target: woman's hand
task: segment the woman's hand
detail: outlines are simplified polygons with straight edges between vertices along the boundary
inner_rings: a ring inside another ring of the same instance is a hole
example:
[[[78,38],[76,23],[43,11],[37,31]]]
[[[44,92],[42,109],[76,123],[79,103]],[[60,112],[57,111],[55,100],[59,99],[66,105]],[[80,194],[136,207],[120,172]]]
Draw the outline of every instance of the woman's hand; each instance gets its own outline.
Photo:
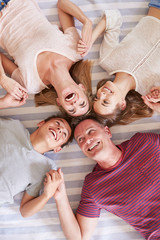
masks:
[[[91,42],[88,46],[80,39],[78,43],[77,52],[77,53],[81,55],[81,57],[83,57],[87,55],[92,46],[92,44]]]
[[[19,100],[16,99],[11,95],[7,93],[4,97],[0,98],[0,109],[12,107],[18,107],[24,105],[26,102],[26,98],[28,97],[24,98],[23,98]]]
[[[83,58],[88,53],[92,45],[92,24],[91,19],[90,21],[87,17],[86,20],[84,24],[83,23],[82,34],[82,38],[83,39],[79,40],[77,50],[77,51]]]
[[[27,92],[28,91],[17,82],[11,78],[7,76],[4,74],[3,74],[0,82],[1,86],[11,95],[16,99],[20,101],[23,99],[26,99],[28,95]]]

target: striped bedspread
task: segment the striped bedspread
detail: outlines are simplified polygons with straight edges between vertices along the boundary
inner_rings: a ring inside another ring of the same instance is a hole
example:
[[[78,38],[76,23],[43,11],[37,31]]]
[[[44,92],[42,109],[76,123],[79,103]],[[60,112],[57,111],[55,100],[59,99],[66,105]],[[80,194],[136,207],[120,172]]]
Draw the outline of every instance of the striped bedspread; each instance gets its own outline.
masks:
[[[14,204],[0,206],[0,240],[64,240],[65,238],[62,231],[59,220],[54,199],[50,200],[43,209],[32,217],[26,219],[22,218],[19,212],[19,207],[22,195],[22,193],[15,196]],[[72,208],[75,211],[78,205],[82,186],[85,175],[91,171],[94,165],[94,162],[83,155],[75,141],[73,141],[70,145],[64,148],[61,152],[56,154],[50,153],[45,154],[54,160],[58,167],[61,167],[64,174],[67,191]],[[137,24],[141,17],[147,13],[148,4],[148,0],[73,0],[73,2],[77,4],[93,22],[94,26],[96,24],[104,9],[119,9],[123,17],[123,23],[120,37],[121,39]],[[91,240],[142,240],[143,238],[130,226],[122,220],[108,212],[102,211],[98,224]],[[31,94],[26,104],[20,108],[16,108],[0,110],[0,117],[9,117],[21,120],[24,125],[32,132],[36,128],[36,124],[40,121],[58,112],[58,108],[55,106],[35,107],[34,102],[34,98]],[[117,144],[129,138],[138,131],[143,132],[160,132],[160,114],[155,114],[150,118],[143,119],[126,126],[115,126],[110,129],[113,135],[113,141]],[[107,73],[102,70],[98,65],[99,49],[102,38],[101,36],[93,46],[90,52],[86,58],[94,60],[92,79],[93,92],[95,92],[96,86],[98,81],[107,76]],[[58,23],[56,0],[36,0],[49,21]],[[81,28],[81,24],[76,20],[76,27]],[[4,95],[4,90],[0,88],[0,96]]]

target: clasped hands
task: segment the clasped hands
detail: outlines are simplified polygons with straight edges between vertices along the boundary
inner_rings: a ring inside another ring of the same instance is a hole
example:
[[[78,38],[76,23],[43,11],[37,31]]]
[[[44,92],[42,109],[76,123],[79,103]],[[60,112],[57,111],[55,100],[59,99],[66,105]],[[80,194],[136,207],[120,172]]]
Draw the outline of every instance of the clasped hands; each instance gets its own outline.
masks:
[[[87,18],[84,24],[83,23],[82,34],[82,38],[79,40],[77,48],[77,53],[81,55],[81,57],[84,57],[89,51],[92,45],[92,21],[88,19]]]
[[[50,170],[50,171],[46,173],[46,176],[44,180],[44,189],[43,194],[47,197],[45,198],[50,199],[52,197],[56,198],[55,199],[59,197],[61,193],[62,195],[64,190],[65,191],[64,183],[63,174],[60,168],[57,170]]]

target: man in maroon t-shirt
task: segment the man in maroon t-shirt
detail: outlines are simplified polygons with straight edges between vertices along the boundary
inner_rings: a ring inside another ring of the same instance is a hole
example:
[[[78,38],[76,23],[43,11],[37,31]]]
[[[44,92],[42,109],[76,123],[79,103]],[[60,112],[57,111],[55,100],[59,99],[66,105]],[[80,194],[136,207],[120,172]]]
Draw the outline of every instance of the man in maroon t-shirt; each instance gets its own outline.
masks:
[[[76,217],[74,215],[70,207],[66,192],[65,187],[63,182],[54,196],[56,201],[62,227],[67,239],[90,239],[91,236],[95,228],[102,208],[119,216],[131,225],[146,239],[151,240],[160,239],[160,193],[159,189],[160,185],[160,158],[160,135],[149,133],[137,133],[129,140],[117,146],[111,141],[111,133],[108,127],[104,127],[96,121],[92,119],[87,119],[80,122],[75,129],[74,135],[77,142],[84,154],[88,157],[96,161],[96,165],[92,173],[88,174],[85,179],[80,202]],[[59,172],[63,178],[63,175],[60,169]]]

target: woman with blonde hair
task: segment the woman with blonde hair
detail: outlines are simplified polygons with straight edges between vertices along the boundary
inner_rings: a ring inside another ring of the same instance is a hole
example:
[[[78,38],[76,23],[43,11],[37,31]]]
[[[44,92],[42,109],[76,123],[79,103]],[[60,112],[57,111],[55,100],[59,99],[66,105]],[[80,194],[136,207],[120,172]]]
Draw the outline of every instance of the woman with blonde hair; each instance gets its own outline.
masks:
[[[35,0],[8,0],[2,5],[0,26],[0,46],[16,61],[14,63],[1,53],[0,84],[6,91],[19,101],[25,102],[28,93],[36,94],[49,87],[53,86],[57,94],[57,103],[62,106],[69,115],[78,116],[85,114],[89,109],[89,102],[85,87],[82,83],[76,83],[68,72],[74,63],[82,59],[82,57],[77,48],[78,43],[82,39],[87,49],[90,44],[92,32],[92,23],[77,6],[68,0],[58,0],[57,6],[60,23],[63,31],[60,30],[56,24],[51,24],[42,14]],[[75,17],[83,24],[81,38],[74,25],[73,17]],[[11,78],[5,75],[8,74]]]
[[[115,75],[114,81],[103,81],[98,84],[95,100],[93,106],[94,110],[97,115],[99,120],[105,124],[112,125],[116,123],[126,124],[140,118],[151,116],[153,111],[145,104],[142,98],[142,95],[147,95],[152,87],[156,85],[160,85],[160,9],[160,5],[159,1],[150,1],[148,15],[142,18],[135,28],[119,43],[119,39],[120,27],[122,23],[122,19],[119,10],[106,10],[104,15],[93,31],[92,44],[100,34],[105,31],[104,35],[104,39],[101,45],[100,52],[100,65],[111,75]]]

